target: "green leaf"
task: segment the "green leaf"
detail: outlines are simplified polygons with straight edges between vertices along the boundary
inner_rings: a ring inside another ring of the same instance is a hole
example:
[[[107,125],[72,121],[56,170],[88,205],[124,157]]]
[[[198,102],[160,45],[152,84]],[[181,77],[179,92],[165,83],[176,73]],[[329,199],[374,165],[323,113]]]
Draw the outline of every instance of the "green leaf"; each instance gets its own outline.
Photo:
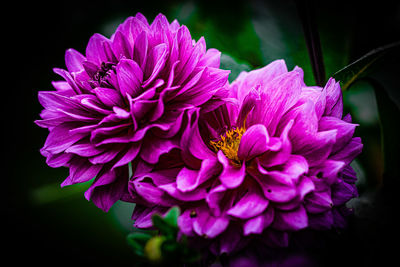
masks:
[[[164,217],[164,221],[170,225],[174,227],[178,227],[177,222],[177,220],[180,214],[180,210],[179,207],[175,206],[177,207],[172,207]]]
[[[284,5],[278,1],[261,1],[251,7],[253,8],[252,22],[260,41],[260,49],[262,56],[262,65],[266,65],[277,59],[284,59],[289,70],[297,66],[301,67],[304,72],[305,83],[311,85],[315,84],[310,61],[308,54],[303,31],[296,9],[294,1],[289,1]]]
[[[375,93],[378,107],[381,131],[382,145],[384,161],[384,172],[386,177],[398,177],[400,174],[399,169],[400,155],[399,150],[400,152],[400,130],[399,126],[400,110],[396,104],[392,100],[389,96],[387,92],[380,83],[372,79],[367,79],[374,88]]]
[[[224,52],[221,56],[220,63],[220,68],[223,69],[230,70],[231,72],[228,79],[230,83],[231,82],[234,81],[237,77],[242,71],[250,71],[251,69],[250,64],[246,62],[242,61],[240,62],[229,55],[225,53]]]
[[[167,213],[164,217],[162,217],[158,214],[154,214],[152,218],[153,226],[159,229],[162,235],[165,235],[168,240],[176,240],[177,235],[178,231],[177,219],[178,219],[180,212],[179,208],[177,207],[172,207]]]
[[[212,2],[213,8],[210,8],[210,3],[207,1],[188,1],[176,6],[174,10],[170,15],[171,18],[175,18],[181,23],[188,27],[194,40],[198,40],[201,36],[205,38],[208,48],[215,48],[221,51],[228,51],[234,58],[244,58],[254,66],[261,65],[262,61],[259,39],[255,31],[254,26],[251,20],[252,10],[251,4],[246,1],[236,2],[234,4],[227,0],[222,1],[216,1]],[[237,15],[237,10],[240,10],[240,16]]]
[[[341,82],[342,90],[346,90],[357,80],[363,77],[365,77],[368,72],[375,63],[384,56],[389,54],[389,52],[393,51],[400,48],[400,42],[396,42],[373,50],[366,54],[362,57],[348,65],[343,68],[334,74],[333,77]]]
[[[146,245],[146,244],[152,237],[152,235],[146,233],[138,232],[133,232],[135,233],[130,233],[127,237],[127,242],[132,248],[136,255],[137,254],[139,256],[144,256],[144,249]]]
[[[31,194],[32,202],[38,205],[46,204],[58,201],[69,198],[73,196],[81,194],[87,190],[92,182],[91,179],[90,181],[83,183],[76,184],[72,186],[69,186],[62,188],[59,183],[47,184],[33,190]]]

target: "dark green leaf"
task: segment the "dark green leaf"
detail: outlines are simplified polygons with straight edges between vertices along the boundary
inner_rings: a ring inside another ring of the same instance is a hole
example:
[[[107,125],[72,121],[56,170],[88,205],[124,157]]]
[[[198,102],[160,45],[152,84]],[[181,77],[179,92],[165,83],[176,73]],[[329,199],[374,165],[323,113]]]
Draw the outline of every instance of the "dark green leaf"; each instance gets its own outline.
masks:
[[[180,214],[180,210],[179,207],[175,206],[177,207],[172,207],[164,217],[164,221],[170,225],[176,227],[178,227],[177,222],[177,220]]]
[[[225,53],[221,55],[221,61],[220,68],[223,69],[230,70],[231,72],[229,76],[229,82],[230,82],[234,81],[239,74],[243,71],[250,71],[251,69],[250,64],[245,62],[244,61],[240,62],[229,55]]]
[[[160,230],[161,234],[166,236],[167,239],[176,240],[176,238],[178,231],[177,219],[178,219],[180,212],[180,211],[179,207],[172,207],[167,213],[164,217],[162,217],[158,214],[154,214],[152,218],[153,226]]]
[[[164,242],[162,245],[162,250],[164,254],[169,254],[169,255],[173,254],[177,254],[181,249],[181,248],[180,244],[175,241],[172,241],[171,240]]]
[[[384,56],[389,54],[389,52],[396,50],[400,48],[400,42],[396,42],[373,50],[357,60],[343,68],[334,74],[333,77],[341,82],[342,89],[345,90],[353,83],[357,80],[365,76],[368,72],[373,64],[375,63]]]
[[[175,12],[171,13],[171,17],[178,19],[178,21],[188,27],[194,39],[197,40],[203,36],[207,44],[207,48],[215,48],[222,52],[229,51],[230,55],[236,58],[242,58],[254,65],[261,65],[262,61],[259,39],[255,31],[251,18],[252,12],[252,8],[250,3],[246,1],[236,2],[233,5],[229,0],[223,1],[213,1],[211,9],[209,1],[188,1],[183,4],[176,7]],[[240,15],[236,12],[240,10]]]
[[[315,84],[310,61],[308,54],[301,23],[297,15],[297,11],[294,1],[289,1],[284,5],[278,1],[259,1],[251,7],[253,7],[253,24],[256,32],[259,38],[261,52],[263,60],[262,65],[266,65],[277,59],[284,59],[290,71],[296,66],[301,67],[304,71],[304,75],[305,83],[310,85]]]
[[[296,1],[299,16],[303,26],[303,29],[306,42],[311,63],[315,80],[317,85],[323,87],[325,83],[325,68],[323,59],[320,39],[319,34],[317,27],[315,9],[315,4],[313,1],[303,0]]]
[[[398,107],[391,99],[388,95],[387,92],[380,83],[372,79],[368,79],[368,80],[374,88],[378,107],[381,130],[382,145],[384,160],[384,170],[386,177],[397,177],[400,175],[399,171],[400,153],[399,154],[400,148],[400,128],[399,126],[400,110]]]
[[[134,252],[139,256],[144,256],[144,248],[146,244],[152,237],[152,235],[146,233],[136,232],[135,233],[131,233],[127,236],[127,240],[128,244],[132,247]]]

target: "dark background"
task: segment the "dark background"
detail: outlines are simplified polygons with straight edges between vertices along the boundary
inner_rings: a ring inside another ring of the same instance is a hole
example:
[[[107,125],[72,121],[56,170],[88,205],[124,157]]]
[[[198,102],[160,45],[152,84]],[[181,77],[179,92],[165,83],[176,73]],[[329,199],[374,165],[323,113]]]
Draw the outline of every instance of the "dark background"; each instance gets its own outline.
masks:
[[[302,32],[293,1],[280,1],[278,5],[270,1],[193,1],[189,2],[175,1],[54,1],[22,3],[13,3],[3,7],[3,40],[7,47],[3,51],[3,82],[2,87],[3,127],[3,148],[5,171],[2,176],[4,212],[1,219],[7,223],[2,227],[7,256],[16,264],[21,263],[52,265],[67,264],[81,265],[92,264],[135,265],[130,250],[125,241],[125,237],[129,230],[131,206],[120,204],[108,213],[103,212],[83,198],[84,186],[59,189],[59,185],[67,175],[67,169],[52,169],[45,164],[45,159],[39,153],[47,135],[47,130],[39,128],[32,122],[39,118],[41,107],[37,100],[38,90],[52,90],[51,81],[60,79],[51,71],[55,67],[64,67],[64,51],[71,47],[83,53],[91,35],[98,31],[108,37],[115,27],[127,17],[141,11],[151,22],[158,13],[164,13],[171,22],[176,16],[181,23],[187,25],[195,40],[204,35],[208,46],[217,48],[240,62],[245,62],[252,67],[260,67],[277,58],[284,58],[291,69],[295,64],[305,69],[305,80],[310,86],[314,81]],[[399,247],[397,239],[393,240],[393,234],[397,231],[393,216],[399,212],[397,196],[398,176],[391,174],[385,181],[380,140],[381,136],[373,92],[367,85],[360,83],[353,92],[344,94],[351,100],[345,107],[360,125],[357,134],[362,137],[365,148],[358,161],[363,178],[359,185],[361,196],[355,203],[357,216],[350,221],[349,229],[339,234],[326,234],[326,244],[324,248],[312,247],[322,265],[332,265],[337,263],[370,265],[386,262],[395,257]],[[317,19],[328,76],[374,48],[400,40],[400,9],[397,1],[360,2],[330,1],[326,4],[316,3]],[[397,58],[390,58],[380,72],[385,83],[392,84],[392,96],[398,96],[399,84],[396,80],[400,69]],[[253,29],[254,22],[259,30]]]

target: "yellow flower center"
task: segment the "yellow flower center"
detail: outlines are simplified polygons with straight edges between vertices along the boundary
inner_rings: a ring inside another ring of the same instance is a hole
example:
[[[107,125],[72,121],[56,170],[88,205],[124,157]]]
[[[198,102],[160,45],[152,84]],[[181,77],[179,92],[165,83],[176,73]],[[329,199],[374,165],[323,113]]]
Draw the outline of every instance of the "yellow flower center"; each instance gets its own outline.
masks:
[[[210,144],[216,152],[220,150],[223,152],[226,157],[230,159],[232,164],[236,166],[241,166],[241,162],[237,155],[239,146],[242,136],[246,130],[244,127],[239,127],[241,128],[236,128],[228,130],[224,134],[220,136],[220,140],[218,141],[210,141]]]

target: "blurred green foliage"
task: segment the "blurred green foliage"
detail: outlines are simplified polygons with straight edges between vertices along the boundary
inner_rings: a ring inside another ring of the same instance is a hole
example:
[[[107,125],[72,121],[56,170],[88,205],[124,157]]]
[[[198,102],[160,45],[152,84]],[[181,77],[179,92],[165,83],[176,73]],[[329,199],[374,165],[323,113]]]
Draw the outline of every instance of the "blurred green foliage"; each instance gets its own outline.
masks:
[[[141,231],[137,231],[129,234],[127,237],[128,244],[132,247],[138,266],[146,266],[150,265],[159,266],[178,266],[195,263],[200,260],[200,253],[188,246],[187,241],[187,237],[184,235],[178,235],[179,230],[178,228],[177,221],[180,214],[180,210],[179,207],[173,207],[163,216],[156,214],[152,215],[152,220],[155,230]]]

